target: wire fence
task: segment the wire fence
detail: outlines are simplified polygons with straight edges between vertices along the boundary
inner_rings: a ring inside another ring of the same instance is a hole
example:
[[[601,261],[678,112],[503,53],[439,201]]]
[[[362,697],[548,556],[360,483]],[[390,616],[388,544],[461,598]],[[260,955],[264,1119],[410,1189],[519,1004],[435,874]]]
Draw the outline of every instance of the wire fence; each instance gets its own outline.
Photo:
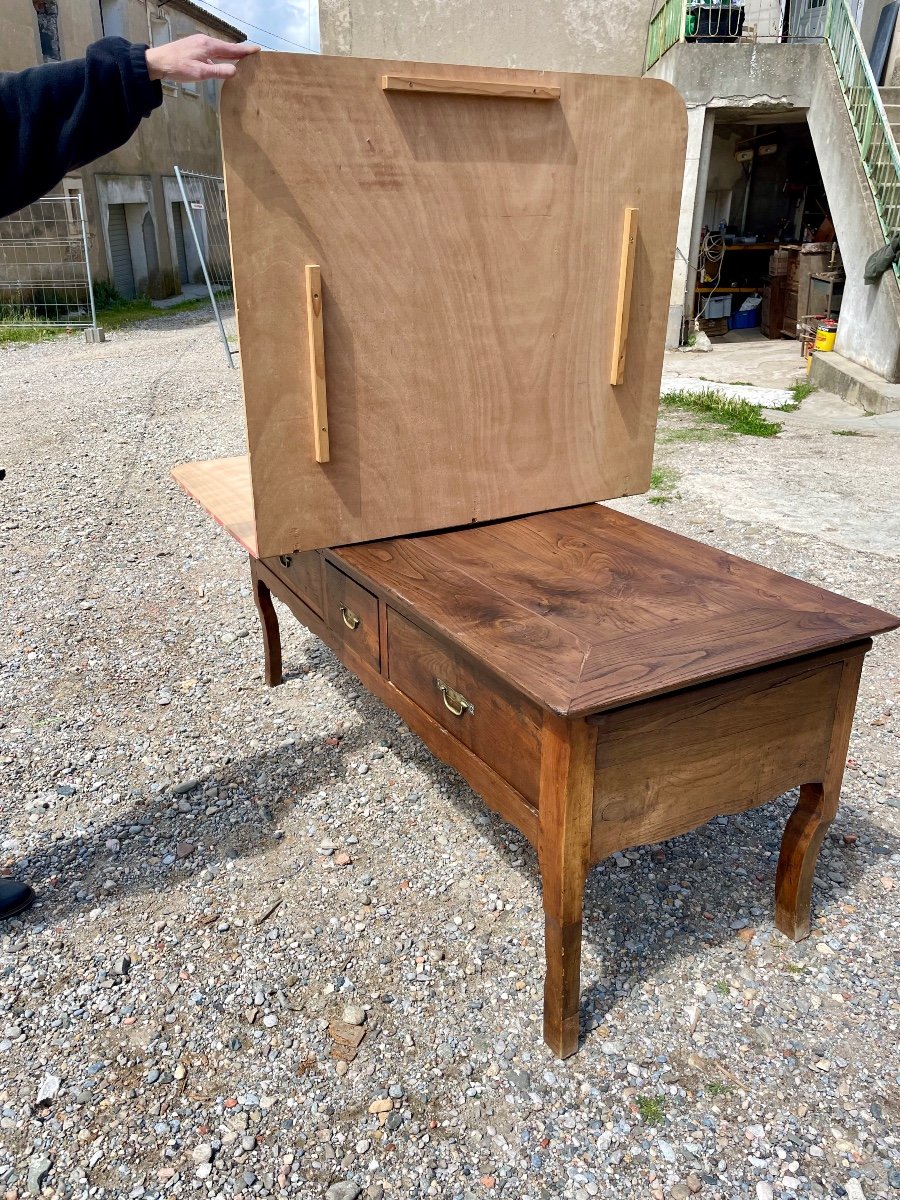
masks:
[[[181,170],[177,165],[174,169],[189,229],[176,232],[176,247],[182,279],[188,278],[206,284],[229,365],[233,367],[238,348],[227,210],[223,177]],[[196,254],[196,268],[191,271],[191,258]]]
[[[89,262],[89,239],[82,196],[78,191],[62,196],[48,196],[0,220],[0,326],[17,326],[87,328],[96,327],[94,295]]]

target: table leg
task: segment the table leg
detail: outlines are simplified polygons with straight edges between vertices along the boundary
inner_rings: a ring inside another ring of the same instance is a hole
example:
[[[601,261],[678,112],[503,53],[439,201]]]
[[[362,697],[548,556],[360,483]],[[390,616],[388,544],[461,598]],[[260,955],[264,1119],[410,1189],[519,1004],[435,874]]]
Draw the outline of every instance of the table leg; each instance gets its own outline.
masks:
[[[273,687],[282,683],[282,662],[280,633],[278,619],[272,600],[270,590],[258,576],[254,561],[251,559],[251,571],[253,594],[262,627],[264,655],[264,675],[266,686]]]
[[[583,721],[567,721],[553,714],[545,714],[542,736],[541,779],[539,797],[539,852],[545,916],[545,940],[544,1039],[557,1057],[565,1058],[577,1051],[579,1041],[580,973],[583,897],[590,859],[597,730]]]
[[[812,884],[818,855],[825,835],[837,811],[864,655],[860,654],[844,661],[833,722],[826,769],[823,780],[804,784],[801,788],[799,800],[788,821],[782,840],[776,876],[775,922],[778,929],[794,941],[804,940],[810,933]]]

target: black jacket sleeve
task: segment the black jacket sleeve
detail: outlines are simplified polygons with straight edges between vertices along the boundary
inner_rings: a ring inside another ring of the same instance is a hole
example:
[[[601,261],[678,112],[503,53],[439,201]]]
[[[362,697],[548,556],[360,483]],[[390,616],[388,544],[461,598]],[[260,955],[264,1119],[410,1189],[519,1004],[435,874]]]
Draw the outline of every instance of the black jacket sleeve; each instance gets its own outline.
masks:
[[[112,36],[89,46],[84,59],[38,66],[18,73],[0,73],[0,217],[15,211],[48,192],[70,171],[121,146],[129,139],[141,120],[162,102],[161,83],[150,79],[145,59],[146,47]]]

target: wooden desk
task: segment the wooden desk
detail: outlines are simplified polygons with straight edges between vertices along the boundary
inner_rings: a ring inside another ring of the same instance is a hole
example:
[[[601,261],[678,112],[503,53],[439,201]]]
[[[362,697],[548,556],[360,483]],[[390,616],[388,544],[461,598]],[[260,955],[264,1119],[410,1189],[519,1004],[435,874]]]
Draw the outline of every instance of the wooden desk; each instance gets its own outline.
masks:
[[[261,560],[255,557],[249,473],[244,458],[178,467],[174,477],[249,550],[254,594],[263,627],[266,683],[281,682],[280,636],[272,594],[332,649],[352,672],[537,848],[542,876],[546,951],[544,1036],[554,1053],[564,1058],[578,1047],[582,900],[588,869],[614,852],[684,833],[716,816],[752,808],[800,785],[799,800],[785,830],[776,874],[775,921],[795,941],[809,935],[812,876],[821,841],[837,810],[862,663],[872,635],[900,626],[897,618],[594,504],[442,533],[426,534]]]

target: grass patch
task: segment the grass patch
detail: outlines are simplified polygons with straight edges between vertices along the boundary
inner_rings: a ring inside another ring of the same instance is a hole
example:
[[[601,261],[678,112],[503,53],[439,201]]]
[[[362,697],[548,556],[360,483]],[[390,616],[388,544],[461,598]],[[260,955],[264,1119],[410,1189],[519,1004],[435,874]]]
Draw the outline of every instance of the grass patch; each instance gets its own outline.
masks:
[[[755,386],[751,381],[739,380],[731,381],[730,386]]]
[[[707,1085],[706,1090],[711,1097],[723,1097],[727,1095],[730,1090],[728,1086],[724,1084],[716,1082],[712,1082]]]
[[[729,431],[723,429],[719,429],[706,426],[691,426],[686,428],[666,430],[660,433],[659,440],[661,444],[671,443],[708,442],[730,437]]]
[[[129,301],[120,300],[97,312],[98,324],[107,330],[115,329],[134,322],[170,316],[203,307],[209,301],[201,298],[190,298],[173,305],[163,308],[156,307],[149,299],[143,298]]]
[[[166,317],[203,307],[209,301],[204,298],[190,298],[165,308],[157,308],[147,297],[129,301],[116,297],[110,297],[104,305],[97,308],[97,323],[105,330],[116,329],[128,324],[145,320]],[[0,328],[0,345],[37,343],[47,341],[65,334],[81,333],[85,326],[59,326],[46,328],[36,324],[30,314],[23,312],[14,314],[7,313],[2,319],[16,320],[16,324]]]
[[[649,1096],[635,1096],[635,1102],[641,1117],[645,1124],[652,1126],[658,1126],[663,1123],[665,1115],[665,1098],[661,1096],[647,1097]]]
[[[681,474],[677,469],[665,466],[657,466],[652,469],[650,483],[651,495],[647,498],[650,504],[662,504],[667,503],[674,499],[680,498],[674,490]]]
[[[788,389],[792,395],[792,400],[782,405],[775,406],[777,411],[792,412],[798,410],[802,402],[817,390],[816,385],[807,380],[799,380],[791,384]]]
[[[660,399],[661,407],[700,414],[710,421],[722,425],[731,432],[750,436],[769,437],[776,436],[783,427],[778,423],[769,421],[762,415],[761,406],[742,399],[727,397],[713,389],[705,389],[701,391],[674,391],[664,393]]]
[[[720,994],[724,996],[730,996],[730,986],[726,980],[720,980],[715,985],[715,990]]]
[[[849,437],[862,436],[860,431],[843,429],[844,430],[832,430],[832,434],[835,436]]]

